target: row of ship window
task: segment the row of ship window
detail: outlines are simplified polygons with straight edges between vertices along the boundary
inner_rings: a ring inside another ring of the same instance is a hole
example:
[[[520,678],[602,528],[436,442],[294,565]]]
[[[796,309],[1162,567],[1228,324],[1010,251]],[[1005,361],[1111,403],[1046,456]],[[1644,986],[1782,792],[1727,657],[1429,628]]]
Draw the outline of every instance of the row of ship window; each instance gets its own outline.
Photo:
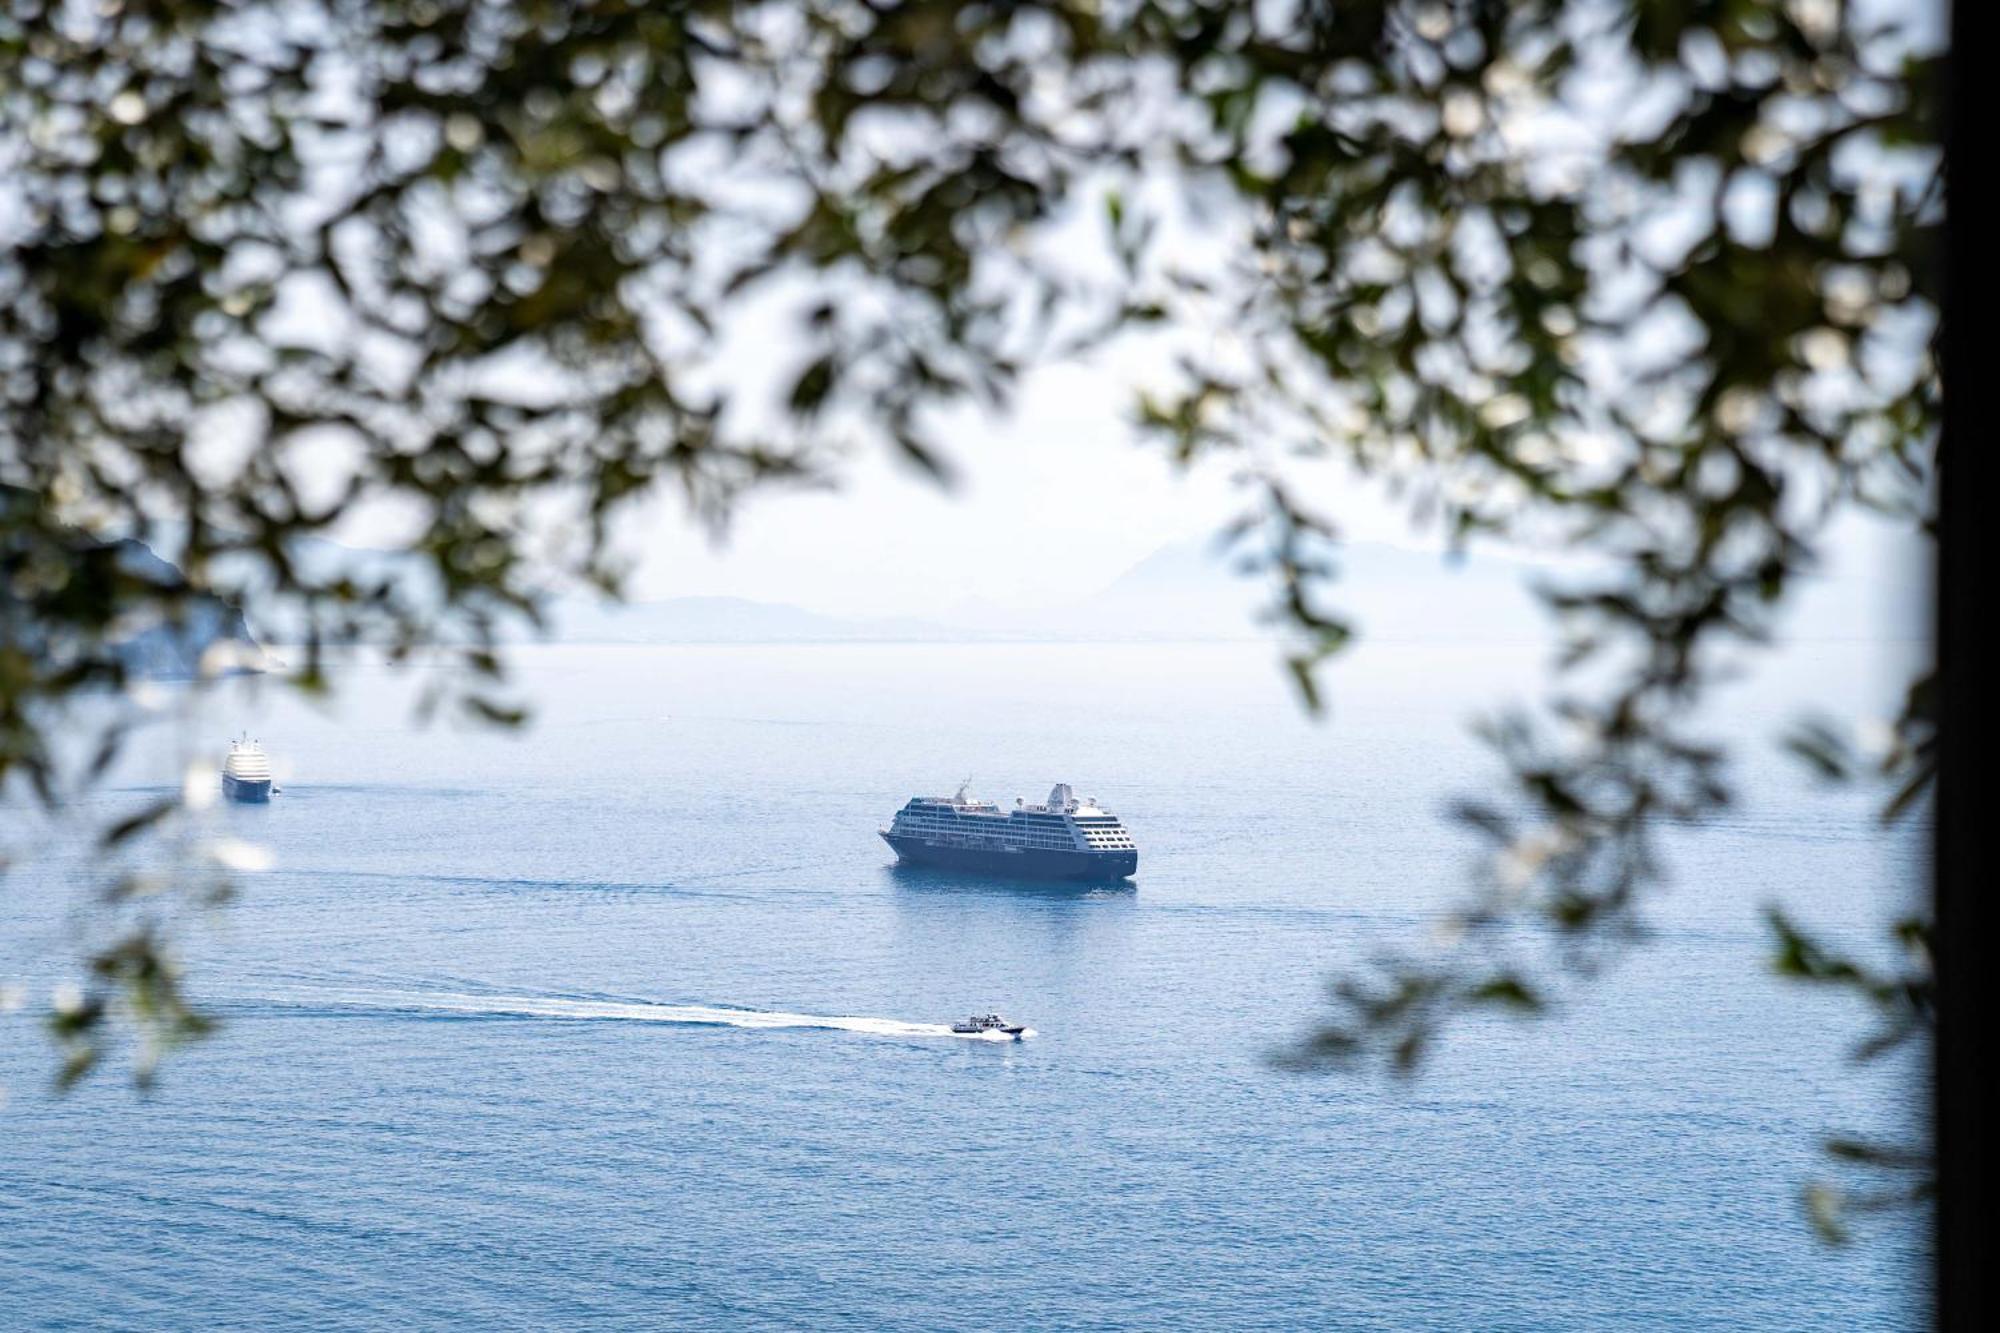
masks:
[[[1076,844],[1074,840],[1065,835],[1035,831],[1007,830],[977,830],[934,825],[912,820],[904,824],[904,831],[1012,845],[1032,846],[1055,850],[1075,850]],[[1088,841],[1087,846],[1098,847],[1105,845],[1094,841]]]
[[[1080,851],[1075,843],[1040,843],[1026,839],[983,839],[979,837],[969,837],[963,833],[941,833],[935,836],[949,847],[993,847],[997,849],[1023,849],[1027,851]]]
[[[1001,837],[987,833],[971,833],[955,830],[913,828],[902,830],[907,833],[948,838],[959,842],[1065,851],[1079,850],[1074,841],[1031,837]],[[1095,851],[1134,850],[1134,843],[1129,840],[1092,840],[1086,840],[1084,849]]]
[[[977,827],[1013,829],[1067,829],[1070,825],[1057,818],[1038,819],[989,815],[979,816],[958,816],[953,814],[922,810],[901,812],[903,818],[920,819],[949,824],[959,824]]]
[[[932,808],[905,809],[898,822],[909,831],[1003,841],[1014,845],[1029,845],[1054,850],[1072,850],[1075,846],[1068,823],[1061,816],[1016,814],[1002,820],[990,815],[960,817],[957,810]],[[1079,817],[1075,819],[1076,830],[1082,833],[1087,847],[1092,850],[1133,850],[1132,837],[1114,817]]]
[[[983,827],[947,821],[940,821],[906,817],[898,821],[899,825],[1003,837],[1056,837],[1067,840],[1071,834],[1068,829],[1056,828]],[[1124,831],[1086,829],[1078,831],[1088,840],[1130,841],[1130,835]]]

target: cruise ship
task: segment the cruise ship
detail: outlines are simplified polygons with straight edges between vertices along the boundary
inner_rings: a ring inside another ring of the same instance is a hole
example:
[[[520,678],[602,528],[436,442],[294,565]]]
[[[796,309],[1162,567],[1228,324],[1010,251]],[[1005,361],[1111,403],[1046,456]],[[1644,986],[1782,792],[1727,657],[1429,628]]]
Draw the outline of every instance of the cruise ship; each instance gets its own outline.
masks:
[[[1135,874],[1138,854],[1130,833],[1115,815],[1099,807],[1094,798],[1078,799],[1068,784],[1057,784],[1043,805],[1027,805],[1017,800],[1012,811],[968,796],[965,785],[952,797],[912,797],[881,835],[903,863],[1021,878],[1099,881],[1115,881]]]
[[[222,793],[227,800],[245,803],[261,803],[269,801],[273,788],[273,773],[268,758],[258,742],[245,737],[231,742],[221,777]]]

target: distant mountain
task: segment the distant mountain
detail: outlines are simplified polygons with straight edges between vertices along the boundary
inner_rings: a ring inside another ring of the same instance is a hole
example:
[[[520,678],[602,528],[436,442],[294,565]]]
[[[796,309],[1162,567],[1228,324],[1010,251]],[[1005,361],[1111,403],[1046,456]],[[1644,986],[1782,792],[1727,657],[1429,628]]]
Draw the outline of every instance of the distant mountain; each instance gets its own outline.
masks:
[[[1460,556],[1357,541],[1339,546],[1330,555],[1337,576],[1318,588],[1323,604],[1372,641],[1548,641],[1556,628],[1533,590],[1539,585],[1589,583],[1591,566],[1582,556],[1528,557],[1480,546]],[[963,602],[938,618],[950,626],[1012,638],[1144,640],[1255,639],[1273,633],[1264,613],[1278,595],[1270,574],[1243,570],[1204,541],[1166,545],[1109,582],[1063,605],[1016,610],[980,602]],[[1794,641],[1922,637],[1927,582],[1913,542],[1878,550],[1851,541],[1832,545],[1827,570],[1803,577],[1777,625],[1782,638]],[[1599,572],[1618,577],[1615,567],[1598,566]]]
[[[1075,599],[1049,606],[1020,609],[967,599],[932,617],[843,617],[787,604],[724,596],[692,596],[624,604],[577,596],[556,597],[550,609],[550,638],[561,642],[642,644],[1005,641],[1139,641],[1258,640],[1274,633],[1264,613],[1277,596],[1270,574],[1243,570],[1204,540],[1169,544],[1112,578],[1080,571]],[[1361,541],[1340,546],[1330,554],[1337,576],[1320,589],[1324,604],[1372,641],[1500,642],[1548,640],[1554,627],[1533,593],[1534,584],[1575,578],[1576,560],[1523,558],[1491,548],[1475,548],[1464,556]],[[1884,632],[1881,608],[1897,596],[1899,571],[1869,569],[1865,564],[1806,581],[1783,629],[1791,639],[1874,637]],[[336,569],[363,580],[390,578],[421,605],[435,600],[434,574],[407,553],[350,549],[309,537],[294,552],[301,565],[321,576]],[[288,641],[275,616],[252,615],[265,641]],[[508,633],[519,640],[534,637],[524,629]]]
[[[136,628],[113,642],[113,650],[127,671],[135,675],[163,679],[191,679],[202,674],[203,658],[220,644],[229,650],[222,666],[211,660],[208,667],[213,674],[240,675],[264,670],[264,654],[251,633],[241,610],[218,597],[197,596],[187,606],[185,620],[179,624],[160,622]],[[121,570],[160,588],[181,582],[180,570],[139,541],[127,539],[112,544]]]
[[[191,590],[182,571],[142,542],[130,538],[102,540],[75,528],[48,529],[5,520],[40,516],[40,495],[21,487],[0,484],[0,585],[18,560],[31,558],[28,541],[16,534],[38,531],[53,539],[69,566],[68,597],[54,604],[55,613],[32,622],[13,613],[17,603],[0,600],[0,644],[23,648],[36,657],[60,662],[107,652],[130,676],[177,679],[191,678],[204,672],[235,674],[261,669],[262,654],[238,608],[216,596]],[[98,618],[107,607],[136,604],[151,607],[173,605],[178,619],[142,619],[130,612],[108,626]]]
[[[794,606],[732,597],[685,597],[645,603],[616,603],[561,599],[551,614],[553,638],[567,642],[633,643],[705,643],[925,641],[963,640],[969,635],[963,630],[911,618],[851,619],[810,612]]]
[[[1205,542],[1183,542],[1164,547],[1102,587],[1062,606],[1019,611],[980,603],[963,603],[941,618],[952,625],[1010,637],[1129,640],[1252,639],[1271,633],[1259,614],[1274,600],[1275,588],[1269,574],[1243,571]],[[1479,552],[1461,560],[1374,543],[1340,546],[1331,560],[1339,575],[1322,589],[1325,605],[1349,617],[1369,637],[1386,639],[1484,639],[1533,637],[1545,632],[1527,583],[1542,567]]]
[[[1023,610],[968,600],[933,619],[858,619],[822,614],[787,605],[729,597],[687,597],[634,605],[560,600],[552,616],[554,637],[562,641],[638,643],[932,641],[1165,641],[1258,639],[1272,632],[1257,615],[1273,596],[1268,577],[1235,570],[1205,542],[1172,544],[1069,603]],[[1372,637],[1440,639],[1524,638],[1546,632],[1525,582],[1536,567],[1495,557],[1453,563],[1443,556],[1365,543],[1340,549],[1340,578],[1327,589],[1327,599]]]
[[[792,605],[721,596],[691,596],[647,602],[618,603],[580,594],[553,598],[546,637],[514,624],[503,627],[503,637],[524,642],[543,637],[559,642],[635,644],[963,640],[966,631],[911,618],[850,619],[812,612]],[[399,593],[418,608],[435,607],[441,600],[434,571],[422,560],[405,552],[353,548],[319,537],[298,538],[291,551],[301,570],[314,578],[346,576],[365,584],[377,581],[397,582]],[[265,619],[276,624],[279,612],[267,609]]]

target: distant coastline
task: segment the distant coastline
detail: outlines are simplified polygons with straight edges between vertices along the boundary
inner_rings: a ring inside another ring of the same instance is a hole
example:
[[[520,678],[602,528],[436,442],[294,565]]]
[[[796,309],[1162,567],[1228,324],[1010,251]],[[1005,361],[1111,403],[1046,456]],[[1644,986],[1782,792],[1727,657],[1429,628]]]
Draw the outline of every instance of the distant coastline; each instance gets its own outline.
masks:
[[[624,645],[912,643],[1270,643],[1276,633],[1265,613],[1273,593],[1265,579],[1234,567],[1206,541],[1171,543],[1098,588],[1081,588],[1074,599],[1045,606],[1010,607],[968,598],[922,615],[845,615],[777,601],[726,595],[695,595],[621,603],[575,595],[553,598],[545,631],[509,626],[502,635],[510,642]],[[1337,578],[1326,586],[1325,601],[1369,642],[1549,643],[1556,627],[1535,593],[1536,585],[1575,577],[1574,567],[1485,548],[1456,559],[1444,553],[1357,541],[1336,548]],[[1883,627],[1889,594],[1872,571],[1856,577],[1808,579],[1781,625],[1782,636],[1792,641],[1902,641],[1896,632],[1855,633],[1856,626]],[[408,558],[311,539],[300,552],[319,572],[350,567],[379,579]],[[294,642],[284,625],[252,616],[265,645]],[[1924,628],[1912,622],[1907,638],[1923,638]],[[421,591],[424,571],[413,571],[412,580]]]

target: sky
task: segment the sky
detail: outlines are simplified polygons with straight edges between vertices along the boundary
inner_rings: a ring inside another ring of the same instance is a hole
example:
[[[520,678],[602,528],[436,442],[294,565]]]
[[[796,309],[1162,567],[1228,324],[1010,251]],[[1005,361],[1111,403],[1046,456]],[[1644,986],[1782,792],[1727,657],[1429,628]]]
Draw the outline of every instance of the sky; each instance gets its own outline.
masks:
[[[1132,387],[1100,366],[1078,363],[1040,371],[1029,379],[1013,411],[1004,416],[963,413],[951,445],[957,480],[948,491],[907,464],[878,452],[858,455],[841,489],[833,492],[763,492],[749,498],[721,545],[710,540],[670,497],[653,502],[622,539],[640,559],[631,590],[635,601],[694,595],[740,596],[842,615],[924,615],[973,599],[1020,607],[1056,604],[1096,590],[1165,545],[1210,537],[1248,504],[1222,458],[1181,469],[1131,424]],[[1364,489],[1347,490],[1333,510],[1351,538],[1415,545],[1423,542],[1391,504]],[[1340,480],[1325,468],[1329,488]]]
[[[948,489],[883,451],[860,454],[834,492],[764,491],[751,494],[720,541],[711,537],[670,494],[650,500],[621,534],[621,545],[636,562],[628,596],[642,602],[689,596],[739,597],[841,616],[929,618],[978,601],[1023,609],[1061,606],[1093,594],[1163,547],[1211,539],[1248,504],[1226,459],[1212,458],[1182,469],[1131,424],[1132,386],[1099,365],[1053,367],[1030,376],[1009,415],[964,414],[952,443],[957,482]],[[1928,547],[1894,524],[1857,516],[1843,521],[1823,550],[1823,577],[1807,590],[1815,633],[1837,632],[1851,622],[1856,636],[1917,637],[1927,632]],[[1308,479],[1304,497],[1337,522],[1344,539],[1438,552],[1445,540],[1435,524],[1422,528],[1375,483],[1355,479],[1332,464],[1291,464],[1286,471]],[[1263,586],[1246,580],[1245,608],[1262,601]]]

